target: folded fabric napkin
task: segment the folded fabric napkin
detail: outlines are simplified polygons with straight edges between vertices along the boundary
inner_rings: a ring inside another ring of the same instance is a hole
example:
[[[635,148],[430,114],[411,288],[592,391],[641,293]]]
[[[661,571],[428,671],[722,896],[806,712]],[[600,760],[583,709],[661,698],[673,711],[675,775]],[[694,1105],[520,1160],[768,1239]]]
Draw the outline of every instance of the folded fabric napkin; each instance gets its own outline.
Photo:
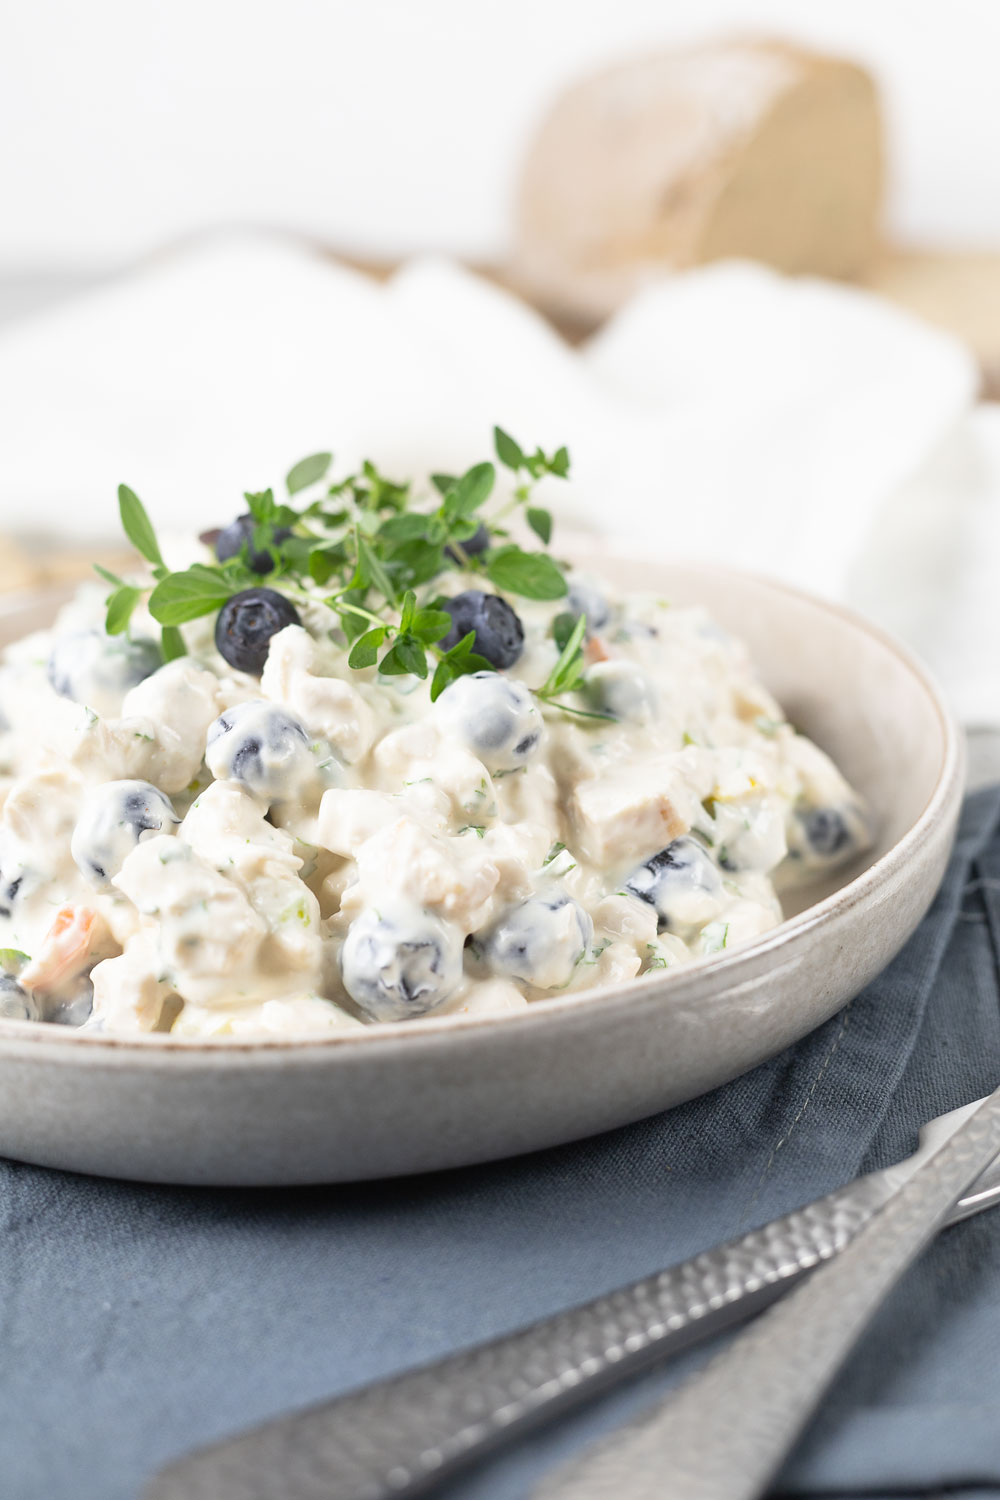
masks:
[[[458,469],[490,452],[492,425],[499,422],[526,444],[570,445],[574,477],[570,487],[548,480],[544,499],[558,510],[562,546],[572,525],[600,534],[628,553],[739,564],[842,599],[855,599],[930,656],[967,720],[1000,722],[1000,679],[992,669],[992,643],[1000,634],[1000,593],[991,585],[1000,557],[1000,409],[974,408],[978,377],[970,352],[951,338],[858,288],[732,263],[702,268],[648,285],[583,349],[571,349],[535,312],[501,289],[442,259],[414,262],[382,285],[280,236],[232,235],[190,245],[88,295],[0,331],[0,527],[78,538],[117,535],[116,488],[123,479],[141,494],[159,527],[204,529],[231,517],[244,490],[276,485],[298,456],[332,446],[342,471],[369,455],[397,474]]]
[[[1000,786],[974,794],[966,803],[955,853],[935,906],[899,959],[850,1006],[800,1045],[724,1088],[662,1116],[593,1140],[506,1163],[372,1185],[280,1191],[178,1190],[114,1183],[0,1162],[0,1302],[4,1355],[0,1365],[0,1492],[10,1500],[134,1500],[144,1479],[165,1460],[239,1428],[505,1331],[691,1255],[909,1153],[921,1121],[987,1093],[1000,1084]],[[945,1231],[885,1306],[781,1478],[781,1493],[834,1496],[1000,1495],[1000,1210]],[[522,1500],[543,1471],[645,1405],[706,1354],[697,1350],[450,1483],[447,1500]]]

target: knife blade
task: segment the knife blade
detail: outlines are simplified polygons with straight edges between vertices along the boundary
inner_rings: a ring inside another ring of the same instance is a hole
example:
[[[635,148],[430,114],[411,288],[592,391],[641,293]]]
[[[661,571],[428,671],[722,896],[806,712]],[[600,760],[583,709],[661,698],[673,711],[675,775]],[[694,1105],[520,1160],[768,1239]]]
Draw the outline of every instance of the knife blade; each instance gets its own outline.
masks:
[[[926,1124],[916,1153],[902,1162],[862,1178],[770,1224],[673,1267],[507,1335],[300,1412],[291,1413],[172,1462],[149,1483],[145,1500],[271,1500],[275,1492],[288,1500],[393,1500],[420,1494],[438,1480],[520,1432],[762,1309],[824,1261],[836,1256],[977,1107],[971,1104]],[[1000,1158],[955,1205],[950,1223],[1000,1201]]]

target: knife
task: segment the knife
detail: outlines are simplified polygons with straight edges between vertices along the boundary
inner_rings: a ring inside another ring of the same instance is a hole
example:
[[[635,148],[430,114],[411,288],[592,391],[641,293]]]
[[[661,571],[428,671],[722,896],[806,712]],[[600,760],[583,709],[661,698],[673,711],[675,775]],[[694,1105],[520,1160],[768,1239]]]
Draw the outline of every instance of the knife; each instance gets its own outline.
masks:
[[[847,1355],[885,1297],[947,1219],[950,1208],[1000,1151],[1000,1089],[974,1106],[959,1126],[823,1269],[742,1332],[704,1368],[685,1381],[651,1411],[547,1477],[533,1493],[535,1500],[759,1500],[797,1439]]]
[[[681,1264],[515,1332],[305,1410],[286,1415],[172,1462],[148,1483],[145,1500],[302,1500],[393,1500],[421,1494],[439,1480],[534,1424],[749,1316],[775,1300],[820,1263],[837,1255],[916,1173],[978,1106],[969,1105],[931,1121],[921,1130],[918,1151],[905,1161],[860,1179],[799,1210]],[[957,1203],[946,1222],[953,1223],[1000,1201],[1000,1160],[996,1160]]]

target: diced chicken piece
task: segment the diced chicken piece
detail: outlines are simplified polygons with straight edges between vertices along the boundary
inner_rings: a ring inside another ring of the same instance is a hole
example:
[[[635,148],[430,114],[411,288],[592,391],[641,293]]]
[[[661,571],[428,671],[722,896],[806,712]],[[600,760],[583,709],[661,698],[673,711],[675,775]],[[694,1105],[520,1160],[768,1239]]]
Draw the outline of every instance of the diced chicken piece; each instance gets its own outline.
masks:
[[[595,928],[634,943],[640,952],[644,945],[656,942],[658,921],[656,909],[651,903],[639,900],[628,894],[614,893],[599,903],[593,913]]]
[[[571,799],[570,809],[580,853],[593,864],[609,869],[629,860],[637,861],[668,844],[690,829],[700,800],[690,781],[680,773],[684,752],[675,757],[655,757],[577,784]]]
[[[312,994],[275,998],[264,1003],[236,1009],[229,1013],[206,1007],[185,1004],[171,1031],[171,1035],[182,1037],[230,1036],[252,1038],[300,1036],[313,1034],[348,1033],[364,1030],[363,1024],[332,1002]]]
[[[440,838],[428,832],[409,817],[402,817],[366,841],[356,853],[359,876],[359,896],[351,895],[351,908],[361,904],[377,905],[387,892],[406,897],[410,901],[451,921],[468,933],[480,928],[491,918],[495,904],[492,899],[499,882],[499,870],[481,841],[475,838],[457,840]]]
[[[399,817],[399,805],[390,795],[381,792],[364,789],[348,789],[334,788],[326,791],[321,801],[317,829],[319,842],[324,848],[342,856],[352,858],[363,843]]]
[[[94,992],[94,1019],[105,1022],[113,1032],[149,1032],[157,1028],[166,1001],[175,994],[170,985],[160,978],[158,956],[154,937],[147,932],[130,940],[120,956],[104,960],[93,969],[91,976]]]
[[[254,910],[243,891],[200,856],[180,838],[162,835],[136,845],[112,883],[146,915],[158,918],[157,956],[160,973],[179,993],[196,1004],[225,1005],[266,997],[269,986],[260,970],[260,952],[269,929],[265,919]]]
[[[153,725],[146,768],[139,775],[169,794],[181,791],[189,785],[197,774],[204,756],[207,731],[221,709],[219,683],[214,673],[198,666],[187,658],[181,658],[165,665],[129,691],[123,702],[123,718],[144,720]]]
[[[359,761],[371,747],[376,735],[375,715],[358,689],[343,678],[332,674],[332,662],[324,662],[324,648],[301,626],[289,625],[272,638],[261,682],[263,695],[292,711],[312,733],[326,738],[348,765]]]
[[[465,986],[453,999],[448,1001],[436,1014],[469,1017],[502,1014],[525,1010],[529,1003],[524,995],[511,981],[498,978],[490,978],[471,987]]]
[[[442,735],[435,724],[426,720],[398,729],[385,736],[374,749],[374,760],[382,785],[386,790],[408,792],[423,784],[433,786],[447,795],[452,812],[460,821],[474,824],[494,815],[496,810],[496,789],[483,763],[449,736]],[[523,781],[527,771],[511,776],[510,781]]]
[[[282,967],[296,974],[316,972],[320,963],[319,902],[300,877],[302,860],[295,852],[292,834],[272,826],[255,798],[237,783],[217,781],[201,793],[182,824],[179,836],[243,890],[255,911],[265,918],[272,933],[260,955],[265,968]]]
[[[19,778],[12,783],[3,808],[2,824],[6,845],[12,839],[30,857],[32,851],[43,851],[50,866],[71,866],[70,841],[78,817],[83,791],[83,780],[61,768],[51,768],[32,775]]]

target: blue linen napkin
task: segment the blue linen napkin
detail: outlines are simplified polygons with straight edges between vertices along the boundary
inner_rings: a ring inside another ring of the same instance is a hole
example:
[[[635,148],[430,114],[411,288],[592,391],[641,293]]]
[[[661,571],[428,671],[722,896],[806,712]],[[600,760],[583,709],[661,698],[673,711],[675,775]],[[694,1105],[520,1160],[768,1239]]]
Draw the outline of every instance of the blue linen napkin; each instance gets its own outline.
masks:
[[[1000,1082],[1000,786],[969,798],[948,875],[930,913],[904,952],[859,998],[813,1036],[740,1080],[662,1116],[583,1143],[492,1166],[372,1185],[284,1191],[221,1191],[118,1184],[0,1161],[0,1493],[8,1500],[134,1500],[144,1479],[166,1460],[239,1428],[507,1330],[692,1254],[909,1153],[922,1120],[989,1092]],[[780,1479],[782,1494],[837,1496],[1000,1495],[1000,1214],[999,1209],[944,1232],[883,1310]],[[447,1500],[520,1500],[547,1468],[630,1416],[707,1355],[695,1350],[450,1483]]]

